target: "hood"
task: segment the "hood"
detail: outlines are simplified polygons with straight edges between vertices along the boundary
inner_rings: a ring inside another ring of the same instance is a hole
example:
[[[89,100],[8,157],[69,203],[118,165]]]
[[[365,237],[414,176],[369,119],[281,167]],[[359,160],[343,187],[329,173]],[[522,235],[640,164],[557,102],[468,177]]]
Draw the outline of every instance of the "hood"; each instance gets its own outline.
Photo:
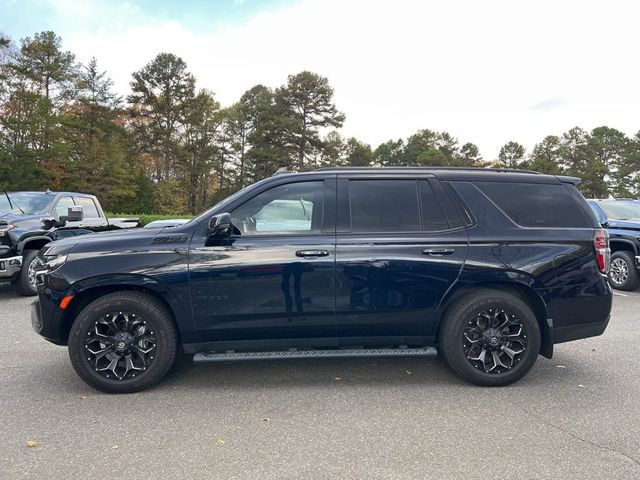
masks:
[[[16,225],[20,225],[26,223],[32,224],[35,221],[40,223],[43,216],[41,215],[29,215],[11,212],[0,212],[0,220],[4,220],[8,223]]]
[[[0,213],[0,221],[6,222],[15,226],[15,228],[11,231],[15,234],[34,231],[44,231],[44,226],[42,222],[43,216],[41,215],[29,215],[12,213],[8,213]]]
[[[169,229],[153,229],[132,228],[107,232],[101,232],[93,234],[76,236],[63,239],[52,242],[52,245],[59,246],[77,246],[73,247],[73,252],[96,252],[112,250],[116,251],[146,246],[152,244],[154,237],[170,235],[184,235],[188,237],[188,231],[178,230],[177,228]]]
[[[615,228],[635,230],[640,230],[640,218],[632,218],[634,219],[622,220],[609,220],[608,223],[609,228]]]

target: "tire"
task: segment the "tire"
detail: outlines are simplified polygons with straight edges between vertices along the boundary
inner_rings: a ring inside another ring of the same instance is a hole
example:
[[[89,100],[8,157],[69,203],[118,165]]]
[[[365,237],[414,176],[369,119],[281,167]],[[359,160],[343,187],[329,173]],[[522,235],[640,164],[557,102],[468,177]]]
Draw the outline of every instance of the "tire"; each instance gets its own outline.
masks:
[[[536,362],[541,342],[540,328],[537,319],[529,306],[517,296],[507,292],[491,289],[481,289],[470,292],[458,300],[445,313],[439,332],[439,346],[446,363],[458,376],[471,383],[482,386],[504,386],[514,383],[526,375]],[[507,323],[507,328],[482,329],[489,322],[498,327]],[[522,328],[515,337],[519,324]],[[495,362],[494,352],[499,360]],[[518,353],[511,358],[510,353]],[[481,350],[486,350],[484,357]]]
[[[640,284],[640,280],[636,266],[635,258],[631,252],[625,251],[617,251],[612,254],[611,261],[611,265],[609,271],[609,282],[612,287],[619,290],[630,291],[637,289]]]
[[[40,261],[37,257],[38,251],[36,250],[26,250],[23,252],[22,267],[18,276],[14,284],[17,292],[23,296],[33,296],[37,295],[37,289],[34,281],[33,284],[29,276],[32,267]]]
[[[89,385],[98,390],[109,393],[131,393],[151,387],[162,380],[174,364],[177,347],[177,331],[171,314],[163,304],[154,298],[144,293],[131,291],[122,291],[109,294],[94,301],[85,307],[76,318],[71,328],[68,344],[68,350],[72,365],[78,375]]]

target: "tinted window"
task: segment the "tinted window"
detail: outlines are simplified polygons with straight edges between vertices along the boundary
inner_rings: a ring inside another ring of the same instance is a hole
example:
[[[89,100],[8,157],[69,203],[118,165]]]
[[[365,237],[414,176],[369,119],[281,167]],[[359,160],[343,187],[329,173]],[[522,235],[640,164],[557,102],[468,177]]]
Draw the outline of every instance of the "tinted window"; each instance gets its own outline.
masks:
[[[604,210],[609,218],[619,220],[640,219],[640,202],[632,201],[612,201],[610,202],[599,202],[599,206]]]
[[[69,197],[61,197],[56,205],[55,211],[55,215],[58,220],[62,216],[68,216],[68,207],[74,206],[73,198]]]
[[[351,212],[351,231],[355,233],[378,232],[415,232],[420,231],[420,218],[418,202],[417,182],[413,180],[351,180],[349,184],[349,188]]]
[[[450,226],[445,215],[442,203],[444,201],[450,202],[447,197],[438,198],[435,193],[430,183],[426,181],[420,181],[419,184],[422,212],[422,226],[425,231],[447,230]],[[441,192],[439,196],[440,197],[445,193]]]
[[[529,227],[557,227],[580,228],[591,227],[591,223],[564,185],[560,184],[551,185],[544,184],[511,183],[501,182],[475,182],[476,186],[486,195],[518,225]]]
[[[279,186],[259,194],[233,211],[231,215],[232,222],[242,235],[295,233],[299,232],[316,233],[321,231],[324,192],[324,183],[319,181],[288,184]]]
[[[77,203],[83,207],[83,217],[86,219],[93,219],[101,217],[98,212],[97,208],[93,199],[85,197],[76,197]]]

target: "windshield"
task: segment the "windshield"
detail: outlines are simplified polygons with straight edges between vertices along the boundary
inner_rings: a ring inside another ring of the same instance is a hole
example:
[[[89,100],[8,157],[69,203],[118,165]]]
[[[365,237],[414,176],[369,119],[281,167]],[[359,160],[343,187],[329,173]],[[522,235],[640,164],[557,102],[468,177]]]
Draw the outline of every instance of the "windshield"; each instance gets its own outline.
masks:
[[[626,220],[634,218],[640,218],[640,202],[630,201],[617,201],[613,202],[600,202],[599,204],[609,218],[617,220]]]
[[[9,192],[8,195],[11,201],[10,204],[4,192],[0,192],[0,212],[23,213],[29,215],[38,215],[45,214],[49,211],[49,206],[54,196],[43,193],[21,192]]]

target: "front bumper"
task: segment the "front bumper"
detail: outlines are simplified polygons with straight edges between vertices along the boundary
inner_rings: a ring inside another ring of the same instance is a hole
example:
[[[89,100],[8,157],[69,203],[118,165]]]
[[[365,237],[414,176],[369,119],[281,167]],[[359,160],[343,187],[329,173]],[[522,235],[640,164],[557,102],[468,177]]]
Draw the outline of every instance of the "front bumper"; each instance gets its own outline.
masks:
[[[19,273],[22,267],[22,256],[14,256],[12,257],[4,258],[0,258],[0,280],[4,280],[16,278]]]

